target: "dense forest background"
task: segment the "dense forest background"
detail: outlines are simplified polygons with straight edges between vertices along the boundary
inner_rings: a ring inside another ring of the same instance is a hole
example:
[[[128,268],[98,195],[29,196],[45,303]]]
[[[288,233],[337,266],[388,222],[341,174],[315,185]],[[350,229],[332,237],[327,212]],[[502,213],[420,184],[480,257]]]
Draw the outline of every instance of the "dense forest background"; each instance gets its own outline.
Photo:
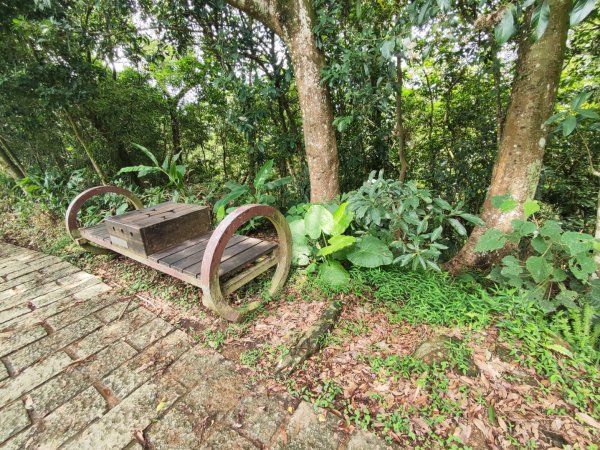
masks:
[[[121,167],[149,163],[133,143],[149,148],[159,159],[181,152],[181,159],[188,167],[186,183],[218,190],[226,180],[251,180],[264,162],[273,158],[277,174],[294,178],[280,202],[289,204],[308,200],[310,189],[297,90],[289,51],[277,34],[225,2],[148,2],[144,1],[54,2],[3,2],[1,13],[0,103],[2,156],[5,165],[17,167],[17,175],[67,177],[82,168],[89,183],[115,179]],[[498,10],[498,2],[406,2],[369,2],[325,1],[315,3],[314,31],[317,45],[326,56],[321,82],[329,87],[340,166],[339,171],[341,192],[359,187],[371,171],[383,169],[388,177],[397,178],[402,170],[400,145],[406,158],[406,176],[452,202],[464,201],[466,210],[477,212],[482,205],[490,179],[515,74],[516,42],[500,45],[482,18]],[[588,153],[599,155],[598,131],[593,118],[580,117],[575,132],[551,132],[543,162],[540,183],[535,196],[549,211],[577,229],[590,231],[594,228],[598,179],[591,174]],[[555,111],[568,111],[576,95],[587,92],[588,109],[598,104],[598,19],[596,13],[570,31]],[[161,184],[159,176],[144,180],[132,176],[123,182]]]

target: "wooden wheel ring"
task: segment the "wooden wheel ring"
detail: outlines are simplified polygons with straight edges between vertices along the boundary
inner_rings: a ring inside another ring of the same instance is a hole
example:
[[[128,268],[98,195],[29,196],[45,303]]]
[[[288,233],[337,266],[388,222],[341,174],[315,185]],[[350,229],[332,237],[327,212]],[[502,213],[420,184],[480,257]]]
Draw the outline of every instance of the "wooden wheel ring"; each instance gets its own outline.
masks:
[[[220,262],[227,243],[241,225],[256,217],[265,217],[272,223],[277,233],[279,244],[276,250],[278,260],[269,291],[270,296],[274,294],[284,285],[288,275],[291,263],[292,242],[290,229],[284,216],[275,208],[267,205],[249,204],[238,208],[227,216],[216,228],[209,240],[202,260],[200,278],[203,291],[202,304],[227,320],[236,322],[242,319],[244,315],[260,306],[260,302],[255,302],[240,308],[233,307],[225,300],[220,286],[219,273]]]
[[[112,193],[124,196],[133,204],[136,209],[143,208],[143,204],[140,199],[131,192],[123,188],[115,186],[98,186],[85,190],[72,200],[66,212],[65,221],[67,231],[76,243],[84,249],[95,254],[105,254],[111,251],[94,245],[82,238],[77,223],[77,217],[81,208],[86,201],[95,196],[107,193]]]

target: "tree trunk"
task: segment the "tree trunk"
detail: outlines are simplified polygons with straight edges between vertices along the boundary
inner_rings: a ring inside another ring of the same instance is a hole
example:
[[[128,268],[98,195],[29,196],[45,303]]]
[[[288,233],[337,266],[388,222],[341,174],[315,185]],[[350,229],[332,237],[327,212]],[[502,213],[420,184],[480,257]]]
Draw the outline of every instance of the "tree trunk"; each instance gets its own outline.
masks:
[[[26,176],[26,175],[23,169],[16,159],[14,155],[11,151],[10,147],[4,137],[0,135],[0,161],[6,169],[11,177],[18,181]]]
[[[177,101],[173,102],[170,98],[169,101],[169,112],[170,118],[172,139],[173,149],[173,156],[181,151],[181,135],[180,126],[177,108]]]
[[[401,166],[400,168],[399,181],[404,182],[407,170],[407,162],[405,153],[406,139],[406,135],[404,126],[403,113],[402,100],[403,78],[402,63],[400,55],[397,55],[396,71],[397,77],[396,110],[396,122],[395,133],[398,146],[398,154]]]
[[[325,56],[317,46],[315,37],[312,30],[315,19],[315,12],[310,0],[225,0],[231,5],[242,10],[262,23],[281,37],[288,47],[292,61],[302,117],[305,146],[311,186],[311,202],[318,202],[330,200],[339,195],[339,164],[333,120],[332,104],[328,87],[321,83],[321,72],[325,65]]]
[[[549,23],[543,36],[533,44],[527,32],[522,33],[519,45],[519,55],[511,96],[511,102],[508,109],[490,185],[481,214],[485,226],[475,228],[458,254],[445,266],[452,274],[469,267],[485,267],[498,260],[505,251],[490,253],[475,253],[474,248],[479,239],[487,229],[496,228],[505,232],[510,232],[512,228],[512,221],[523,217],[523,203],[534,195],[540,176],[547,135],[547,129],[544,123],[552,112],[564,59],[571,4],[571,0],[550,0],[550,14]],[[517,201],[518,207],[511,211],[504,213],[492,207],[491,197],[509,194]]]
[[[76,138],[82,146],[88,158],[92,164],[103,185],[107,185],[107,179],[106,175],[96,160],[92,153],[87,144],[81,135],[80,131],[72,116],[66,108],[63,108],[68,121],[74,133]]]

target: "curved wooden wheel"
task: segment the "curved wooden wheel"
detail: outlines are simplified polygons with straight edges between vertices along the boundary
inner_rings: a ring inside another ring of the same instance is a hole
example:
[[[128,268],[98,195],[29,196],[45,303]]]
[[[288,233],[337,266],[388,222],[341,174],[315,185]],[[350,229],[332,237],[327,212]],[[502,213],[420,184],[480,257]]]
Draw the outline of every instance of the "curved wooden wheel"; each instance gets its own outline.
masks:
[[[234,322],[238,321],[246,314],[260,306],[260,302],[253,302],[240,308],[232,307],[224,298],[219,279],[219,267],[222,256],[227,243],[239,227],[251,219],[257,217],[266,217],[273,225],[277,233],[279,244],[276,250],[278,260],[269,291],[270,295],[275,294],[284,284],[287,278],[291,263],[291,253],[292,247],[291,232],[285,218],[277,209],[267,205],[249,204],[238,208],[227,216],[217,227],[208,242],[202,261],[200,279],[203,291],[202,304],[226,319]]]
[[[76,243],[86,250],[96,254],[105,254],[110,252],[109,250],[99,247],[88,242],[86,239],[82,238],[77,223],[77,217],[81,208],[86,201],[95,196],[107,193],[112,193],[121,195],[127,198],[134,206],[137,209],[143,208],[143,204],[139,198],[129,191],[123,188],[115,186],[98,186],[85,190],[72,200],[68,208],[65,216],[66,228],[69,233]]]

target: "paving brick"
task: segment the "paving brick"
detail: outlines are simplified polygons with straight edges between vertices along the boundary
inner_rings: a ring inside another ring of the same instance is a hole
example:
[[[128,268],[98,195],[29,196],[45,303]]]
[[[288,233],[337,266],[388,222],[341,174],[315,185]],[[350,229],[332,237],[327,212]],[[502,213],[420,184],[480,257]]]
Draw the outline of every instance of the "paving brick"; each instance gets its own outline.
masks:
[[[137,354],[134,348],[122,341],[118,341],[87,360],[80,362],[74,362],[69,369],[61,373],[42,385],[30,392],[33,410],[38,417],[44,417],[93,383],[98,381]]]
[[[260,394],[252,394],[243,398],[237,407],[227,415],[227,419],[230,425],[245,436],[250,438],[255,442],[259,442],[266,447],[272,440],[277,430],[291,415],[288,409],[292,403],[290,398],[264,393]]]
[[[138,303],[133,301],[131,303],[127,300],[120,300],[119,302],[95,312],[94,315],[101,320],[106,323],[114,321],[118,319],[124,315],[124,312],[129,312],[139,307]],[[125,311],[125,307],[127,310]]]
[[[35,433],[35,429],[32,425],[17,434],[5,442],[0,444],[0,450],[17,450],[28,449],[30,448],[28,444],[30,440],[31,440]]]
[[[12,279],[17,278],[23,275],[40,269],[56,262],[61,261],[54,257],[42,257],[27,263],[24,267],[20,267],[19,270],[11,270],[8,272],[2,274],[7,281],[9,281]],[[17,265],[12,268],[18,267]]]
[[[154,318],[153,314],[144,308],[139,308],[129,313],[126,313],[121,319],[107,325],[95,332],[88,335],[84,338],[70,346],[69,349],[75,352],[79,358],[84,358],[97,352],[111,343],[117,340],[125,337],[135,332],[140,327]]]
[[[47,318],[46,323],[55,330],[59,330],[72,323],[88,315],[93,314],[98,318],[98,312],[111,307],[112,304],[124,308],[123,303],[116,297],[109,293],[107,294],[96,298],[92,301],[87,301],[76,305]]]
[[[66,445],[64,449],[79,450],[96,450],[122,448],[129,444],[136,429],[142,431],[149,426],[152,421],[157,419],[184,393],[184,387],[168,379],[161,379],[160,376],[150,382],[146,383],[117,405],[101,418],[87,428],[73,440]]]
[[[126,339],[131,345],[139,350],[143,349],[157,340],[170,332],[174,329],[169,323],[158,317],[157,317],[141,327]]]
[[[0,410],[0,444],[25,428],[30,425],[30,420],[26,410],[22,402],[17,401]]]
[[[15,378],[9,378],[0,384],[0,409],[4,406],[43,383],[68,366],[72,361],[66,354],[61,352],[50,356],[36,365],[24,371]]]
[[[53,316],[69,309],[74,309],[79,307],[89,300],[94,304],[98,304],[98,310],[105,305],[101,303],[105,301],[103,295],[95,295],[92,291],[87,298],[80,298],[76,300],[72,296],[68,296],[43,308],[35,310],[29,314],[8,321],[0,325],[0,333],[7,331],[23,331],[38,325],[45,320]]]
[[[66,442],[86,427],[93,421],[103,416],[107,409],[107,405],[104,399],[94,387],[90,386],[85,390],[68,401],[46,417],[40,422],[36,424],[36,432],[33,438],[27,445],[32,448],[57,448]]]
[[[183,450],[199,448],[202,440],[208,433],[209,428],[214,424],[214,419],[209,416],[203,416],[199,413],[180,401],[159,421],[152,424],[146,433],[151,447],[157,450]]]
[[[40,326],[35,326],[35,327],[25,331],[15,331],[9,330],[0,332],[0,357],[7,355],[47,335],[46,330]]]
[[[19,372],[39,360],[65,347],[75,341],[87,335],[93,331],[103,326],[103,322],[92,316],[88,316],[70,325],[15,352],[8,357],[8,360],[12,365],[15,371]]]
[[[257,446],[234,431],[228,428],[221,427],[211,432],[205,442],[202,443],[199,448],[209,450],[217,449],[222,450],[256,450]],[[304,447],[307,449],[311,447]]]
[[[9,374],[7,369],[6,368],[5,364],[1,361],[0,362],[0,381],[2,381],[9,377]]]
[[[168,371],[168,375],[187,387],[192,388],[202,381],[220,376],[226,374],[234,370],[234,365],[219,354],[213,351],[197,346],[188,351],[171,366]]]
[[[72,265],[65,262],[60,262],[31,273],[27,274],[4,283],[0,284],[0,300],[3,300],[13,295],[19,294],[44,284],[54,281],[59,278],[64,277],[76,272],[80,271],[80,269]]]
[[[181,331],[177,330],[151,346],[147,348],[142,352],[125,364],[118,368],[102,380],[103,384],[107,386],[118,398],[124,398],[157,373],[168,367],[188,349],[190,338]]]
[[[343,435],[340,431],[337,431],[337,423],[339,419],[320,408],[316,409],[308,402],[301,402],[289,421],[284,434],[280,436],[273,448],[277,449],[296,450],[304,449],[323,450],[337,450]]]
[[[358,430],[357,432],[353,433],[348,442],[345,450],[362,450],[366,449],[373,450],[386,450],[400,448],[394,445],[393,446],[388,444],[371,433],[366,432],[362,430]]]
[[[31,312],[31,309],[26,306],[20,306],[22,307],[17,307],[5,310],[6,311],[0,311],[0,324],[5,323],[11,320],[22,316],[27,314]]]
[[[105,286],[98,277],[80,275],[82,272],[75,274],[79,279],[66,286],[61,286],[61,288],[35,298],[29,302],[36,308],[41,308],[70,295],[74,297],[79,293],[91,287],[94,287],[98,285]]]

